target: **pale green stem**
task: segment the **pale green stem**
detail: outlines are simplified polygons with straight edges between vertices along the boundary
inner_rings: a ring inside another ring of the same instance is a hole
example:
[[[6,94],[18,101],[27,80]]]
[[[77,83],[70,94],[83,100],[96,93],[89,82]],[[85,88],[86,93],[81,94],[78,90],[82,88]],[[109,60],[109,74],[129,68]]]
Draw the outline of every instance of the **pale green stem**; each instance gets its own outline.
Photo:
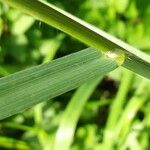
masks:
[[[24,12],[31,15],[40,20],[74,37],[88,45],[103,51],[117,50],[121,51],[120,50],[124,52],[126,56],[125,63],[124,61],[123,66],[147,78],[150,78],[150,57],[137,49],[118,39],[95,27],[89,24],[70,14],[58,8],[51,4],[38,0],[4,0],[10,5],[20,9]]]

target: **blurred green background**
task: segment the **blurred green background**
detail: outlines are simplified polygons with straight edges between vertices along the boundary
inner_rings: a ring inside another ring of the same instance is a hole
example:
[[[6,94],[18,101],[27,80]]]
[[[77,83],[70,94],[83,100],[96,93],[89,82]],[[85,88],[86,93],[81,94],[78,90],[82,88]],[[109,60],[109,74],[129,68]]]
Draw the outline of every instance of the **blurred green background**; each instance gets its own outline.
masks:
[[[119,68],[103,78],[95,89],[85,105],[78,121],[71,149],[74,150],[93,150],[101,148],[106,149],[101,145],[105,145],[105,139],[108,119],[113,111],[110,111],[114,101],[119,97],[118,103],[124,98],[124,104],[119,112],[121,116],[117,119],[127,118],[127,120],[123,120],[121,135],[113,144],[113,149],[132,150],[146,150],[150,149],[150,97],[144,97],[149,91],[146,89],[140,91],[142,96],[143,97],[138,97],[136,92],[142,84],[144,82],[150,85],[148,81],[122,68]],[[17,10],[6,5],[4,0],[4,3],[0,3],[0,78],[26,68],[50,61],[52,60],[83,49],[87,47],[87,46],[71,37],[29,16],[24,14]],[[150,0],[103,0],[65,0],[61,1],[55,0],[47,0],[57,6],[100,28],[117,37],[140,49],[150,55]],[[43,149],[51,149],[57,129],[63,116],[63,113],[76,90],[73,90],[39,105],[24,112],[1,121],[0,124],[0,149],[34,149],[38,150]],[[136,105],[134,117],[128,122],[127,116],[134,105],[135,107]],[[129,108],[129,101],[134,98],[139,99],[138,101]],[[118,91],[122,87],[125,96],[118,96]],[[140,98],[143,103],[139,105]],[[114,126],[118,126],[117,125],[117,120]],[[82,94],[80,98],[82,99]]]

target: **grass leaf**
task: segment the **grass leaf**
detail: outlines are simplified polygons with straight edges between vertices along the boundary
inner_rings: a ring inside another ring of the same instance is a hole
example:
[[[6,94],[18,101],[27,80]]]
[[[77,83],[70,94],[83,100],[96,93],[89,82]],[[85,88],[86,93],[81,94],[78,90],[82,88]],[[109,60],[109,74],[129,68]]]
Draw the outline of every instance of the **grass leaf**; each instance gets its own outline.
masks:
[[[40,20],[56,28],[61,30],[70,35],[76,38],[90,46],[103,51],[113,51],[117,50],[122,51],[125,53],[126,57],[125,62],[124,60],[123,66],[147,78],[150,78],[150,57],[144,53],[137,49],[118,39],[105,32],[100,29],[93,26],[74,16],[62,10],[51,4],[38,0],[6,0],[4,1],[10,4],[10,5],[20,9],[24,12],[31,15]]]
[[[54,97],[73,89],[81,85],[87,81],[106,74],[111,71],[115,69],[118,65],[116,61],[103,55],[99,51],[89,48],[84,50],[64,57],[53,61],[49,63],[30,68],[20,72],[4,77],[0,79],[0,119],[4,118],[23,111],[24,110],[31,107],[36,104]]]

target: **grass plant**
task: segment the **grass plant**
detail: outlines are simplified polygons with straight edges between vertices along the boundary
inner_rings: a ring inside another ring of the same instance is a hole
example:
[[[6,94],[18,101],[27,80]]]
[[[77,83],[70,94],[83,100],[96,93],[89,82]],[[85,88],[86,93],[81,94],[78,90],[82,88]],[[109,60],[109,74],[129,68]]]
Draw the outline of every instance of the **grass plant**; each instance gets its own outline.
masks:
[[[16,53],[10,52],[4,58],[0,56],[0,63],[7,57],[12,55],[19,60],[23,61],[26,55],[23,50],[19,58],[19,50],[27,49],[33,46],[33,58],[39,59],[42,64],[30,67],[21,71],[16,70],[17,66],[13,67],[9,67],[5,63],[0,66],[0,74],[3,78],[0,78],[0,116],[2,133],[0,129],[0,148],[17,149],[28,150],[32,149],[47,150],[70,150],[91,149],[114,150],[112,149],[122,150],[131,149],[146,150],[150,148],[149,142],[150,114],[149,116],[150,102],[150,59],[149,55],[99,28],[65,11],[50,3],[40,0],[0,0],[1,4],[5,9],[4,13],[7,17],[9,21],[17,18],[15,22],[11,27],[10,34],[12,34],[12,39],[8,42],[2,39],[0,50],[3,55],[7,54],[5,47],[9,46],[9,49],[16,49]],[[127,2],[120,6],[120,2],[111,1],[104,3],[108,8],[108,20],[111,22],[118,14],[131,19],[137,15],[135,2],[129,3]],[[76,52],[68,44],[71,54],[55,59],[58,50],[63,42],[68,38],[67,34],[77,39],[81,42],[90,47]],[[57,29],[58,33],[54,37],[53,33],[46,33],[45,30],[40,32],[34,27],[35,19],[47,24]],[[20,139],[12,138],[4,134],[7,127],[13,132],[18,130],[22,133]],[[19,12],[12,10],[6,15],[8,5],[16,8],[25,14],[19,19]],[[118,90],[110,92],[109,83],[113,77]],[[0,34],[5,39],[5,33],[7,30],[6,26],[1,28],[1,24],[5,24],[0,18]],[[146,42],[147,36],[143,43],[138,45],[148,48],[149,50],[150,46]],[[141,25],[138,28],[138,35],[142,34],[143,29]],[[50,34],[54,38],[45,40],[42,36],[49,37]],[[105,88],[109,90],[103,91],[103,82],[107,82]],[[87,0],[94,8],[95,12],[97,8],[94,4]],[[148,3],[144,2],[145,10],[148,10]],[[38,47],[41,54],[35,50],[35,45],[40,47]],[[125,28],[120,20],[119,28]],[[127,14],[123,15],[126,9],[130,10]],[[32,39],[27,40],[28,33]],[[61,34],[58,30],[65,32]],[[70,98],[69,102],[64,101]],[[50,49],[50,51],[45,51],[45,49]],[[17,41],[11,43],[14,39]],[[27,47],[23,46],[28,43]],[[10,44],[15,45],[13,48]],[[18,47],[14,44],[18,43]],[[120,81],[119,85],[116,84]]]

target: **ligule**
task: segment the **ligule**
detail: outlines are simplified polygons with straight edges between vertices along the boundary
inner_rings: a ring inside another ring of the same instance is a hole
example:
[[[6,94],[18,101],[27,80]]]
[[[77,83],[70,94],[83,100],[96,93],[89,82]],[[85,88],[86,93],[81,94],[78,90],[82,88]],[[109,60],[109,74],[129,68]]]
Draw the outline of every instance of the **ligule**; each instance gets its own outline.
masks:
[[[126,56],[124,52],[120,50],[110,50],[112,51],[108,51],[105,53],[106,57],[110,58],[115,60],[120,67],[124,62],[126,57]]]

